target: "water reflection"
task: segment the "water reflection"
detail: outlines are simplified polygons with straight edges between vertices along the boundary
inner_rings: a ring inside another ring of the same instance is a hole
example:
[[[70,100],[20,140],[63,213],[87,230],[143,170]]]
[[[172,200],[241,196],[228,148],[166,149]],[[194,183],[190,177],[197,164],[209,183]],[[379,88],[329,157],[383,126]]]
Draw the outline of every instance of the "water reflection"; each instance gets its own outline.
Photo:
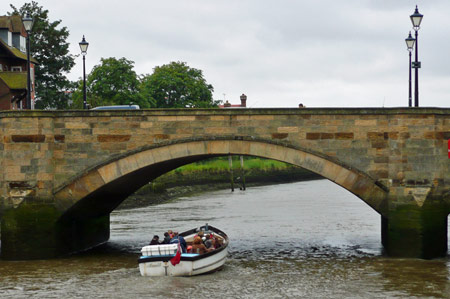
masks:
[[[19,262],[0,261],[0,294],[4,297],[21,298],[29,296],[36,297],[104,297],[117,298],[141,296],[145,298],[191,298],[195,297],[258,298],[341,298],[433,297],[448,298],[450,293],[450,257],[429,261],[410,259],[395,259],[382,256],[379,215],[360,200],[341,188],[327,181],[318,181],[254,188],[242,192],[225,190],[179,200],[162,205],[123,211],[115,211],[111,218],[111,240],[104,246],[80,255],[55,260]],[[141,277],[137,265],[137,258],[141,247],[148,243],[153,234],[160,234],[169,228],[180,231],[201,225],[206,222],[223,229],[231,238],[230,257],[222,271],[209,275],[187,278],[155,277]]]

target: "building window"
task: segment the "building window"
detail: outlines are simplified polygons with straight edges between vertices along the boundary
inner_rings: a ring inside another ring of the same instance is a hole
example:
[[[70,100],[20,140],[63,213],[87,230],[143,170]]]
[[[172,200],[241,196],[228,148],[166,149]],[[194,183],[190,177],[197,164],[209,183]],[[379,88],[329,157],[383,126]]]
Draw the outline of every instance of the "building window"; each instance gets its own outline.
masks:
[[[0,64],[0,71],[3,71],[3,66],[4,65]]]
[[[8,35],[7,40],[8,38],[7,42],[8,46],[12,47],[12,32],[8,31]]]
[[[20,36],[20,51],[24,53],[26,53],[26,38],[24,36]]]
[[[22,72],[22,67],[20,66],[12,66],[11,69],[11,71],[16,72]]]
[[[34,67],[32,68],[30,68],[30,72],[31,84],[31,90],[34,91],[34,87],[35,81],[34,83],[35,78]]]

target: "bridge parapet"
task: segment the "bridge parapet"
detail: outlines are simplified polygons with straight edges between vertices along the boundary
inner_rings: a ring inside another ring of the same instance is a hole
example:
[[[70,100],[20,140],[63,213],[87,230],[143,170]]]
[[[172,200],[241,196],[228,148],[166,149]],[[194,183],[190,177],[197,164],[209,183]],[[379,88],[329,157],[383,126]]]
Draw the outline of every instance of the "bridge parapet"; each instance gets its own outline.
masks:
[[[393,223],[392,218],[399,219],[412,212],[397,212],[408,205],[418,215],[413,222],[424,223],[422,210],[446,220],[450,210],[450,164],[447,155],[447,141],[450,137],[450,109],[431,108],[335,109],[187,109],[120,111],[36,111],[0,112],[0,200],[0,215],[6,213],[11,220],[12,215],[31,204],[50,207],[56,222],[72,217],[78,219],[77,210],[87,212],[83,205],[98,211],[91,218],[105,216],[130,193],[153,178],[177,166],[214,155],[239,154],[273,158],[307,168],[332,180],[358,196],[381,214],[383,218],[384,243],[386,247],[402,248],[389,231],[410,229],[411,223]],[[111,181],[127,188],[112,195]],[[116,198],[108,203],[94,200],[107,194]],[[145,181],[136,178],[146,174]],[[106,228],[105,219],[99,226]],[[8,225],[3,220],[2,231]],[[395,255],[401,249],[390,251]],[[436,226],[442,227],[442,219]],[[412,255],[421,255],[417,250]],[[103,231],[102,238],[108,237]],[[130,185],[130,180],[138,182]],[[440,245],[440,254],[444,248]]]

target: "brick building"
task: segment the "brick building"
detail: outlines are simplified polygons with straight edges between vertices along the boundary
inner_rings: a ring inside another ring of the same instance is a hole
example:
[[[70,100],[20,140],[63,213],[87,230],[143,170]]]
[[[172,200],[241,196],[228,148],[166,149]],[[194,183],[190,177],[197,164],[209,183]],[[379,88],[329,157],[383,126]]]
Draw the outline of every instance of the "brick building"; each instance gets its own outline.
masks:
[[[222,105],[219,105],[219,108],[246,108],[247,95],[243,94],[240,97],[241,103],[239,104],[232,104],[227,101]]]
[[[26,41],[27,33],[25,29],[20,16],[0,16],[0,110],[23,109],[26,105],[27,83],[27,64]],[[34,80],[35,76],[34,67],[37,62],[34,58],[30,58],[30,65],[31,89],[31,109],[33,109],[35,100]]]

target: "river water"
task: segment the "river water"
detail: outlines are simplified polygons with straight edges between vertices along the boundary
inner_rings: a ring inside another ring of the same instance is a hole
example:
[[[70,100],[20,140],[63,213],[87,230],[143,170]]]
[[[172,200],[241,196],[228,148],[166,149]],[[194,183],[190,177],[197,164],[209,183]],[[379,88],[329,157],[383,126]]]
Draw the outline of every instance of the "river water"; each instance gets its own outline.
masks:
[[[425,298],[450,298],[450,257],[433,260],[403,259],[384,257],[382,251],[380,229],[380,216],[357,197],[327,180],[318,180],[296,183],[250,188],[245,191],[223,190],[180,199],[160,205],[127,210],[114,211],[111,217],[111,239],[105,246],[81,254],[61,259],[13,262],[0,260],[0,298],[176,298]],[[141,247],[148,243],[154,233],[161,235],[168,229],[182,231],[208,223],[225,231],[230,238],[230,255],[223,270],[212,274],[194,277],[141,277],[139,271],[137,261]]]

